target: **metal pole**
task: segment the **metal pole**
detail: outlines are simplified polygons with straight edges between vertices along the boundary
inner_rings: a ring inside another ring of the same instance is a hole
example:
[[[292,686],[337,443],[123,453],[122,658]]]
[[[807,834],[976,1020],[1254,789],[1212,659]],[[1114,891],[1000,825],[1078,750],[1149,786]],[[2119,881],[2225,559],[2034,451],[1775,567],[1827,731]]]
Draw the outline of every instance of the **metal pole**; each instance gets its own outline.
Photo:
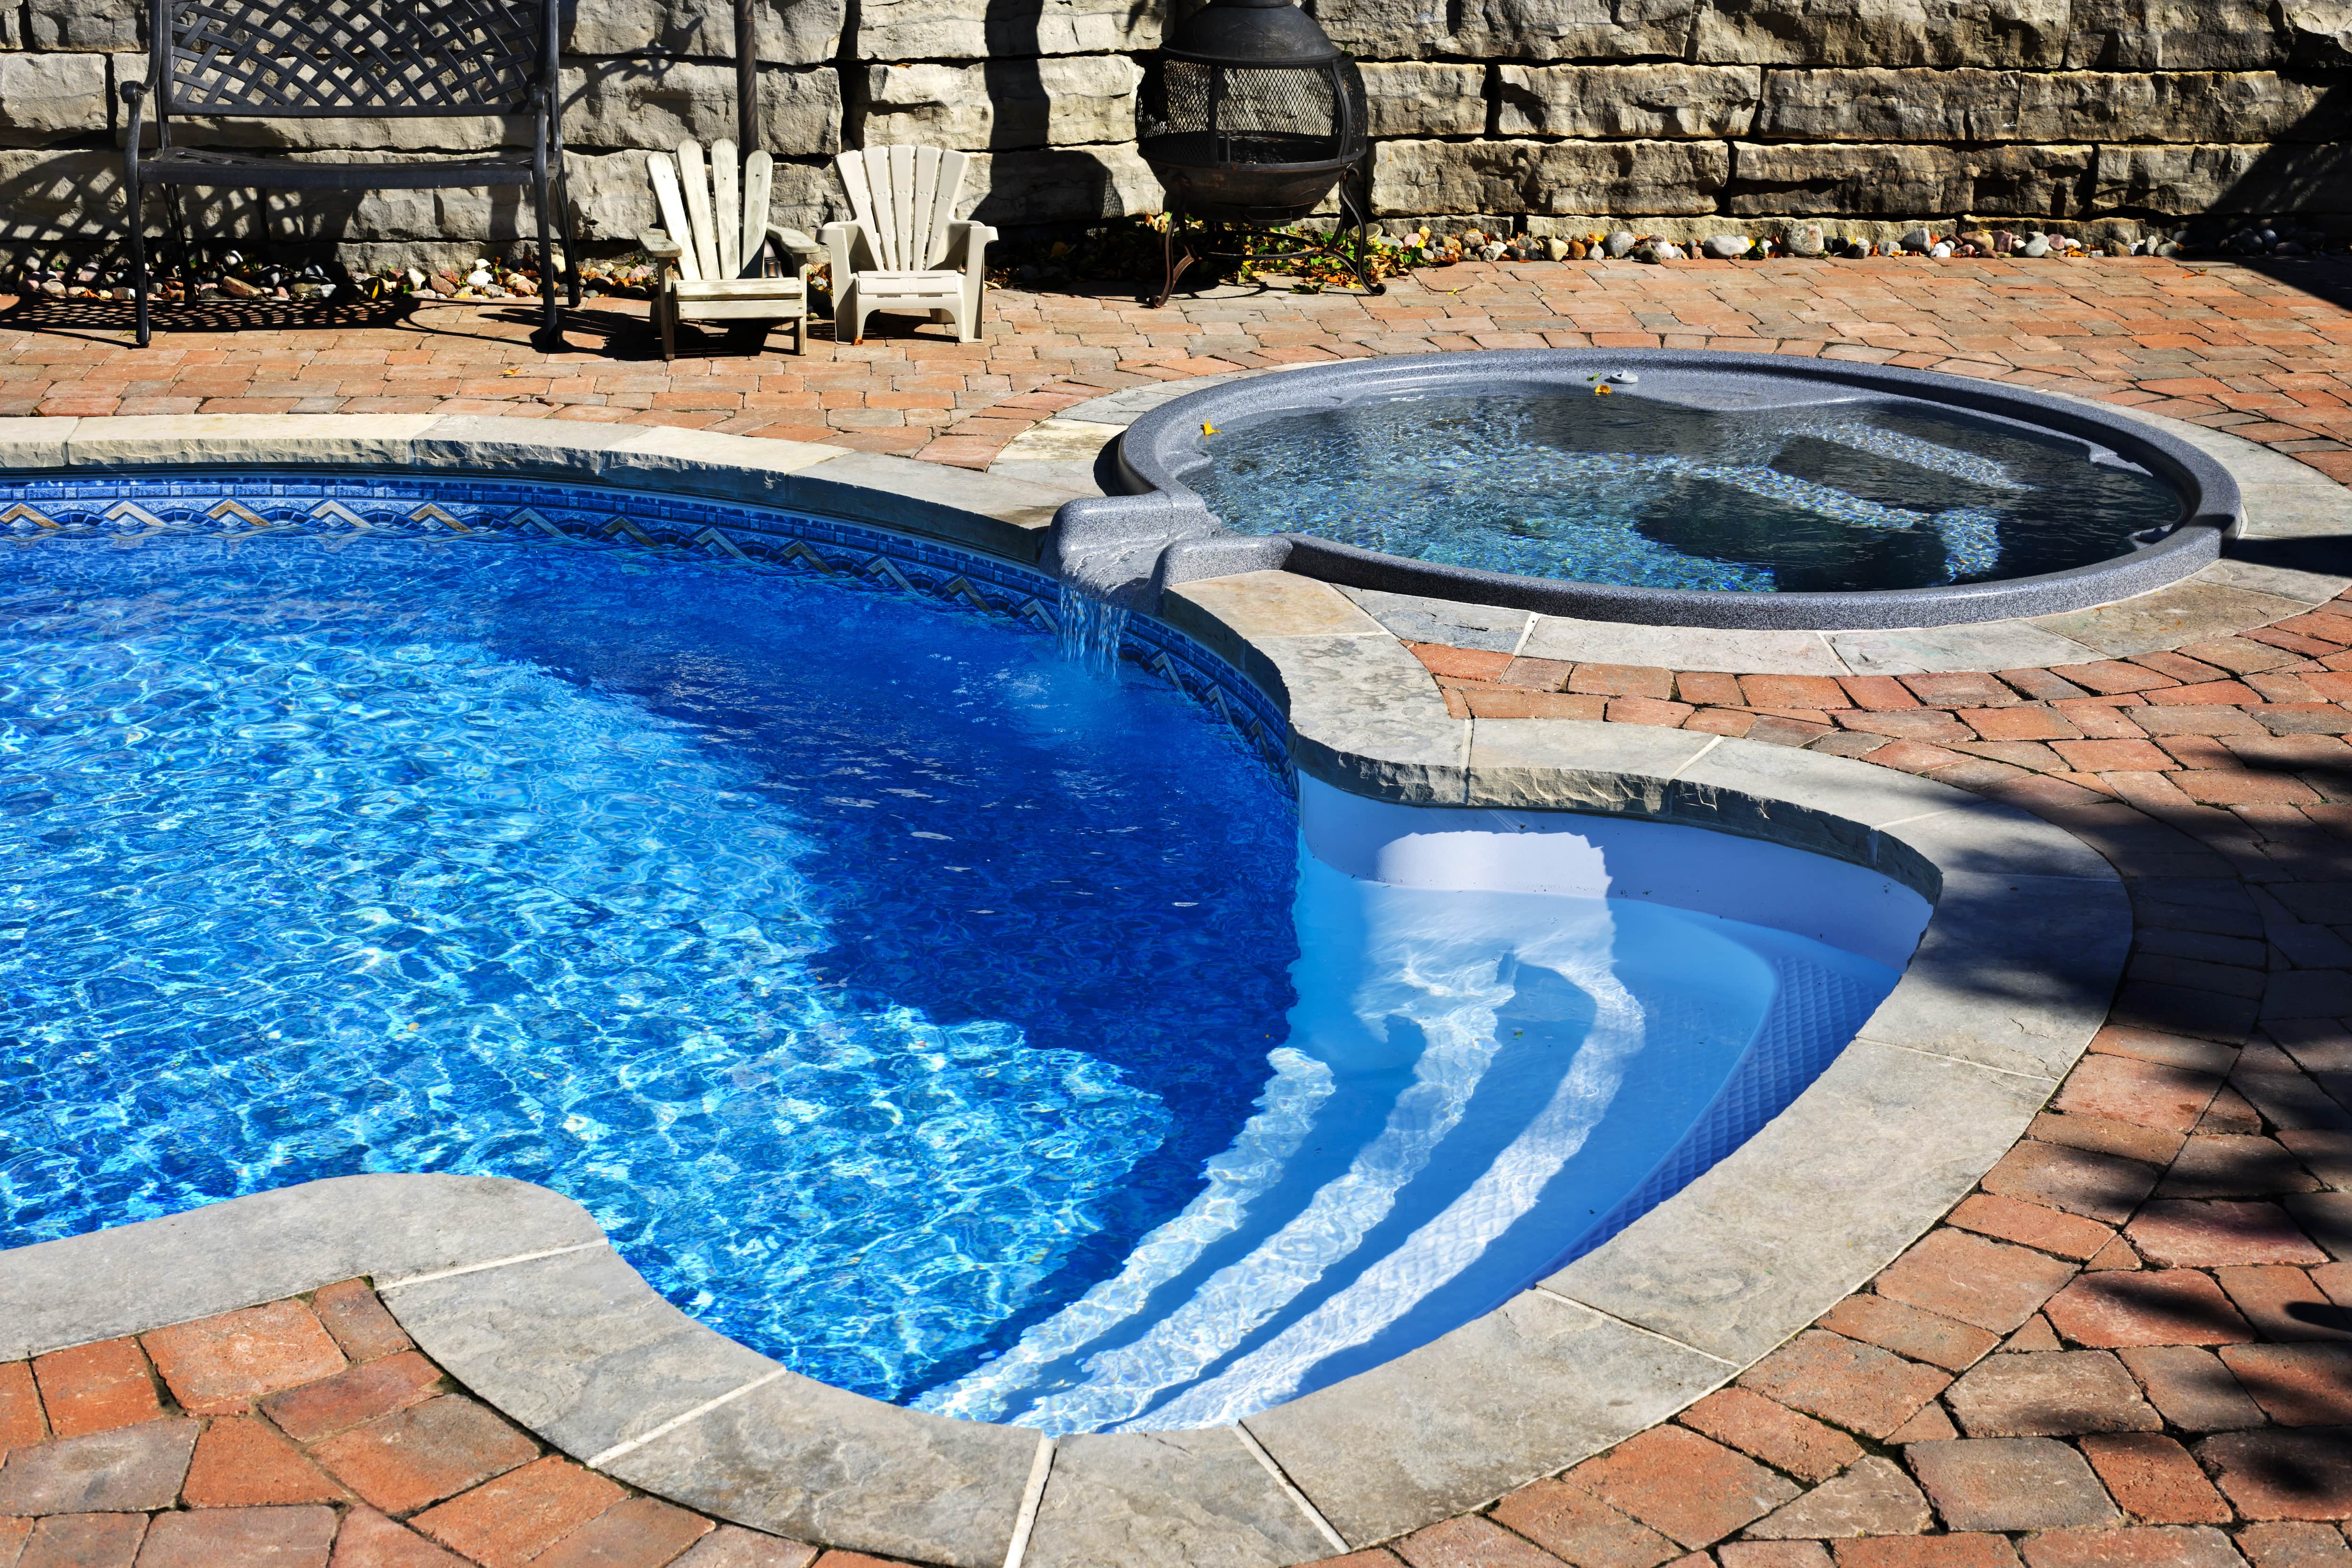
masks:
[[[746,156],[759,146],[759,127],[757,103],[758,40],[753,0],[735,0],[735,39],[737,58],[737,95],[738,142],[741,155]]]

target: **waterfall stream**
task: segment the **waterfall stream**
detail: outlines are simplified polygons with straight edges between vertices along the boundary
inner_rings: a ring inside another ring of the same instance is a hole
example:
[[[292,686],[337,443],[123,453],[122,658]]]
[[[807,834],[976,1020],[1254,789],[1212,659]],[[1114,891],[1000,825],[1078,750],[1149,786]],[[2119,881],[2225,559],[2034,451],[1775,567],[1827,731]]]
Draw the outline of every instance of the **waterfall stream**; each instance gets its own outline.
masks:
[[[1058,644],[1062,655],[1106,679],[1117,676],[1121,644],[1132,613],[1126,607],[1094,598],[1066,580],[1061,584],[1057,606]]]

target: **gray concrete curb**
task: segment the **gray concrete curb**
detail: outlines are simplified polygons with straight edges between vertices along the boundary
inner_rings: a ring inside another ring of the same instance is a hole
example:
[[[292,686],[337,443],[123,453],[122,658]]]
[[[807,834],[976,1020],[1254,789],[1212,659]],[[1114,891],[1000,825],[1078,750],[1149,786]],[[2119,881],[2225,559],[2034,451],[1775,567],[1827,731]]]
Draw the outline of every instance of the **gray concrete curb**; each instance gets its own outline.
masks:
[[[1223,1429],[1046,1440],[1025,1429],[945,1420],[844,1393],[790,1373],[673,1310],[610,1249],[584,1211],[549,1191],[491,1178],[385,1174],[324,1182],[0,1254],[0,1358],[110,1338],[369,1275],[421,1347],[469,1387],[560,1448],[644,1489],[760,1530],[968,1568],[1024,1564],[1297,1563],[1386,1539],[1472,1508],[1639,1432],[1729,1379],[1874,1274],[1949,1209],[2017,1139],[2100,1025],[2126,954],[2132,922],[2119,879],[2074,837],[2021,811],[1865,763],[1689,732],[1596,723],[1457,720],[1397,635],[1338,589],[1284,573],[1187,584],[1167,596],[1166,619],[1233,663],[1286,709],[1297,765],[1339,788],[1401,802],[1641,816],[1787,844],[1873,868],[1929,897],[1936,910],[1902,982],[1828,1070],[1748,1142],[1613,1239],[1477,1321],[1374,1370]],[[217,420],[0,420],[0,468],[267,464],[519,469],[787,504],[957,541],[1034,547],[1055,491],[955,469],[741,438],[520,421],[226,417]]]

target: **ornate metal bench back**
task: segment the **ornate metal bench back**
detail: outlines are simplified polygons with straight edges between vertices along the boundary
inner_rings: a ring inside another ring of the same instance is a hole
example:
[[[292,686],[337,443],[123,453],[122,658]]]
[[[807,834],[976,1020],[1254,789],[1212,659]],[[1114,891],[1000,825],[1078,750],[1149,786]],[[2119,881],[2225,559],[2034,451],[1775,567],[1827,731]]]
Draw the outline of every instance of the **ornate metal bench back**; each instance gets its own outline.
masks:
[[[256,116],[433,116],[523,112],[553,50],[541,0],[153,0],[151,26],[159,62],[163,113]]]

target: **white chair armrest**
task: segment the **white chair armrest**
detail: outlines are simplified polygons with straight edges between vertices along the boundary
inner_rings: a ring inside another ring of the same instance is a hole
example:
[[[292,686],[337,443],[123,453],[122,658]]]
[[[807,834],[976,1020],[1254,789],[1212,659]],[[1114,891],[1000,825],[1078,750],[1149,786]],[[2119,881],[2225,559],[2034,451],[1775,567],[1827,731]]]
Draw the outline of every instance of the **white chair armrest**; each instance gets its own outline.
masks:
[[[854,220],[828,223],[822,230],[831,262],[834,289],[837,297],[856,270],[878,270],[878,253],[865,227]]]
[[[682,246],[664,230],[656,228],[645,231],[641,234],[639,242],[642,248],[656,258],[674,260],[682,255]]]
[[[824,247],[803,231],[772,223],[768,226],[767,236],[783,249],[811,256],[824,255]]]
[[[998,231],[989,225],[968,220],[956,220],[948,225],[949,242],[942,255],[942,264],[945,268],[975,270],[981,267],[986,245],[999,237]]]

